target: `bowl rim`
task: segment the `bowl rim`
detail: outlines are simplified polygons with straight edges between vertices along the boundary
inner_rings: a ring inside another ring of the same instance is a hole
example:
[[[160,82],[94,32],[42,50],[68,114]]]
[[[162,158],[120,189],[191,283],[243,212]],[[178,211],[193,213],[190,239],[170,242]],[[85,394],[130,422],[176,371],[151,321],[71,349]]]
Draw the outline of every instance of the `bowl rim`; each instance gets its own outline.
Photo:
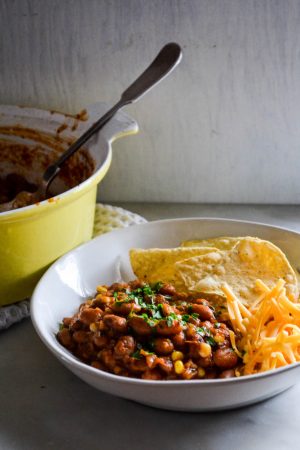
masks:
[[[162,387],[187,386],[191,385],[196,386],[217,386],[235,383],[236,384],[260,380],[287,372],[295,369],[300,366],[300,362],[296,362],[283,367],[249,375],[245,375],[237,377],[220,379],[172,380],[146,380],[138,378],[134,378],[117,375],[95,368],[84,363],[60,344],[54,332],[53,337],[56,341],[56,347],[51,343],[41,330],[35,316],[35,310],[40,286],[50,270],[54,270],[55,267],[69,257],[69,255],[75,252],[80,252],[83,248],[93,245],[94,241],[102,240],[105,234],[110,234],[126,233],[127,228],[121,229],[117,229],[99,236],[83,244],[68,252],[53,263],[41,278],[36,286],[31,299],[31,320],[38,335],[49,350],[58,357],[60,361],[66,362],[70,366],[74,367],[80,371],[96,376],[99,380],[103,379],[112,382],[122,382],[126,384],[137,385],[148,385]],[[156,226],[162,224],[177,222],[193,221],[206,222],[211,221],[249,225],[254,225],[279,231],[287,232],[300,237],[300,232],[284,227],[261,222],[238,219],[215,217],[189,217],[165,219],[156,220],[131,226],[129,229],[134,229],[142,227]]]

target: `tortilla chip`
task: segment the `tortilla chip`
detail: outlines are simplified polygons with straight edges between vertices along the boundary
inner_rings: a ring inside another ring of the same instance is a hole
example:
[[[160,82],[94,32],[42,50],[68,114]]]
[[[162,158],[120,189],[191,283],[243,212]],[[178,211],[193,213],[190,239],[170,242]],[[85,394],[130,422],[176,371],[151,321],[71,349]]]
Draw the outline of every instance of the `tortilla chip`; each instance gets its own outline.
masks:
[[[192,240],[184,241],[179,245],[182,247],[212,247],[216,248],[220,250],[228,250],[234,247],[234,245],[242,238],[238,237],[226,237],[222,236],[222,237],[213,238],[202,240]]]
[[[245,304],[250,304],[256,301],[261,293],[256,285],[256,280],[260,278],[269,288],[274,287],[280,277],[286,281],[287,293],[297,299],[299,295],[297,279],[296,275],[283,252],[280,249],[270,242],[250,237],[244,238],[237,238],[233,247],[228,250],[219,250],[215,258],[216,252],[207,253],[203,255],[199,255],[176,262],[175,275],[179,283],[182,283],[187,291],[194,292],[214,294],[220,296],[224,295],[221,288],[224,283],[228,284],[239,299]]]
[[[219,250],[215,248],[196,247],[196,248],[191,247],[187,248],[181,247],[166,249],[153,248],[151,249],[130,249],[130,261],[134,273],[140,280],[144,280],[148,283],[154,283],[159,281],[173,284],[177,290],[186,289],[185,285],[182,280],[177,274],[175,270],[177,262],[209,253],[215,250],[218,254]]]

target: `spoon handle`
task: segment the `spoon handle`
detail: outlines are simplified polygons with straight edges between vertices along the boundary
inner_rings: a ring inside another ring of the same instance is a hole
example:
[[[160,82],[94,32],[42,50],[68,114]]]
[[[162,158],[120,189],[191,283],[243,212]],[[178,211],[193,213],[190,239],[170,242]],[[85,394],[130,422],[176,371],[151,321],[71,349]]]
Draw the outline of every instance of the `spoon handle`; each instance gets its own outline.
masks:
[[[176,43],[169,43],[163,47],[154,60],[146,70],[124,91],[121,97],[122,104],[127,104],[135,102],[170,73],[179,63],[182,57],[182,52],[180,46]]]
[[[126,105],[135,102],[170,73],[175,68],[182,58],[182,52],[180,46],[175,43],[169,43],[163,47],[154,60],[146,70],[124,91],[119,101],[97,121],[81,136],[60,156],[56,162],[48,167],[43,176],[43,183],[46,189],[60,170],[62,164],[73,154],[97,132],[115,115],[117,111]]]

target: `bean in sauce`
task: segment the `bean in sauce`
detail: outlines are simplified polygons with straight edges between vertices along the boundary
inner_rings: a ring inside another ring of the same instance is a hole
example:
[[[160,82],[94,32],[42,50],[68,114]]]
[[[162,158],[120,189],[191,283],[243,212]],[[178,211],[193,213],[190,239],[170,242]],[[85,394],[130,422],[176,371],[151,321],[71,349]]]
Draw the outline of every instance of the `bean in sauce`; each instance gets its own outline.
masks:
[[[234,377],[237,369],[241,366],[241,361],[232,347],[230,339],[230,325],[217,319],[214,310],[208,301],[197,296],[189,296],[177,292],[173,286],[160,283],[150,285],[138,280],[127,283],[115,283],[110,286],[99,286],[94,297],[81,305],[78,312],[71,317],[64,318],[57,336],[59,342],[83,362],[95,368],[123,376],[154,380],[182,380],[223,378]]]

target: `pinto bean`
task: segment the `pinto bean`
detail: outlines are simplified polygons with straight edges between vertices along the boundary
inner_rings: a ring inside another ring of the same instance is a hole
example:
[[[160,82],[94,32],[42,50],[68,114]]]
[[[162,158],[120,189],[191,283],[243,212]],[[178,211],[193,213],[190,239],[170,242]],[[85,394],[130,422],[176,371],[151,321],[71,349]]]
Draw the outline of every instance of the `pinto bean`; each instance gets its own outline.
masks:
[[[208,320],[201,322],[200,325],[202,327],[207,328],[205,329],[212,331],[213,333],[214,328],[214,324]]]
[[[70,331],[66,328],[64,328],[58,332],[57,336],[60,343],[64,346],[68,348],[71,348],[73,345],[72,337]]]
[[[155,352],[161,355],[165,355],[169,354],[173,351],[174,347],[174,346],[171,340],[167,338],[156,338],[154,341],[154,348]]]
[[[83,330],[78,330],[73,333],[73,340],[77,343],[83,343],[88,342],[90,337],[90,333]]]
[[[100,353],[100,358],[101,360],[109,370],[113,371],[114,366],[115,368],[116,362],[113,355],[113,351],[110,349],[103,349]]]
[[[146,363],[145,359],[140,359],[130,358],[130,362],[129,360],[128,365],[129,370],[133,371],[134,372],[144,372],[149,369]]]
[[[188,324],[186,331],[186,338],[189,340],[198,340],[198,339],[199,333],[198,335],[196,327],[192,324]]]
[[[169,336],[167,335],[174,335],[180,333],[182,330],[182,326],[179,320],[173,320],[173,322],[169,327],[167,320],[164,319],[159,321],[155,328],[158,334]]]
[[[226,369],[231,369],[236,365],[238,361],[238,357],[232,348],[218,348],[214,353],[213,358],[215,365],[225,370]]]
[[[67,317],[62,320],[64,321],[62,321],[65,326],[65,327],[69,327],[71,324],[73,320],[73,318],[71,317]]]
[[[211,355],[204,358],[203,357],[199,357],[198,361],[197,361],[200,367],[205,368],[210,368],[212,367],[214,363],[213,359],[212,354]]]
[[[105,347],[106,347],[109,341],[108,337],[104,335],[99,335],[101,336],[96,335],[94,336],[93,337],[93,342],[97,348],[101,349]]]
[[[176,293],[174,297],[174,299],[182,301],[188,301],[189,297],[189,295],[185,293],[181,293],[183,292],[179,293]]]
[[[163,295],[168,295],[173,296],[176,292],[175,287],[170,284],[165,283],[159,290],[159,293]]]
[[[200,358],[201,342],[197,341],[192,341],[194,342],[188,342],[189,353],[188,353],[190,357],[196,359]]]
[[[132,312],[134,312],[136,313],[141,311],[141,306],[136,304],[135,302],[124,302],[116,303],[112,304],[111,308],[115,313],[123,315],[127,315],[126,316]]]
[[[129,283],[129,288],[130,286],[131,290],[135,290],[139,288],[143,288],[146,284],[146,283],[140,280],[134,280],[130,282]]]
[[[100,318],[102,314],[102,312],[100,308],[84,308],[80,313],[79,317],[82,322],[86,325],[90,325],[92,323],[97,322]]]
[[[125,333],[127,330],[127,323],[125,318],[117,316],[117,315],[110,314],[106,314],[103,319],[104,324],[109,328],[110,328],[114,331],[120,333]]]
[[[141,317],[133,316],[128,321],[128,325],[133,329],[136,334],[143,336],[148,336],[152,334],[152,329],[150,325]]]
[[[200,327],[201,323],[200,319],[198,318],[197,318],[190,316],[189,321],[188,319],[188,323],[190,323],[198,327]]]
[[[162,312],[165,317],[173,313],[175,313],[175,309],[170,305],[166,303],[162,303],[161,310],[162,308]]]
[[[78,316],[74,316],[70,325],[70,329],[73,331],[82,329],[83,324],[82,323],[77,317]]]
[[[209,305],[209,302],[207,300],[200,298],[196,299],[193,301],[193,303],[203,305]]]
[[[128,283],[116,282],[118,283],[113,283],[109,288],[109,290],[116,291],[124,291],[129,287]]]
[[[92,343],[93,342],[84,342],[79,344],[78,345],[77,352],[79,357],[86,360],[90,359],[92,357],[96,356],[94,347]]]
[[[212,310],[209,306],[201,304],[192,304],[191,307],[193,312],[199,314],[200,319],[206,321],[206,320],[211,321],[216,319]]]
[[[196,364],[191,360],[189,360],[185,365],[185,369],[183,373],[182,374],[182,378],[188,380],[196,377],[198,368]]]
[[[185,336],[183,331],[180,331],[179,333],[172,336],[172,339],[173,343],[176,348],[182,348],[184,346],[185,342]]]
[[[114,349],[114,352],[117,357],[121,356],[122,357],[125,355],[129,355],[133,353],[135,348],[135,341],[133,337],[131,336],[125,335],[127,336],[121,336],[118,341]]]
[[[156,361],[157,366],[158,366],[166,373],[171,373],[173,370],[173,363],[171,359],[167,357],[158,357]]]
[[[107,330],[107,326],[106,326],[104,321],[102,320],[100,320],[98,324],[98,328],[100,331],[104,331]],[[108,312],[107,315],[109,314]]]
[[[154,354],[148,354],[146,357],[146,363],[149,369],[151,369],[155,367],[156,366],[158,357]]]

